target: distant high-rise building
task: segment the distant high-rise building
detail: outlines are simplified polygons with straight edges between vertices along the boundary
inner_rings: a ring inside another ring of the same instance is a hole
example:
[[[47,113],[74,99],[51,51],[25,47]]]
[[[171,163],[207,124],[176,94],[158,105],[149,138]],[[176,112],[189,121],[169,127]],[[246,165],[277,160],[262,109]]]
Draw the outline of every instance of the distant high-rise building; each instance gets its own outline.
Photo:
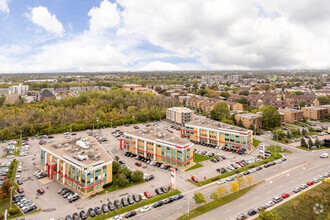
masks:
[[[17,87],[17,85],[13,86],[10,86],[9,89],[9,94],[17,94],[21,96],[27,95],[27,94],[29,87],[28,85],[19,84]]]

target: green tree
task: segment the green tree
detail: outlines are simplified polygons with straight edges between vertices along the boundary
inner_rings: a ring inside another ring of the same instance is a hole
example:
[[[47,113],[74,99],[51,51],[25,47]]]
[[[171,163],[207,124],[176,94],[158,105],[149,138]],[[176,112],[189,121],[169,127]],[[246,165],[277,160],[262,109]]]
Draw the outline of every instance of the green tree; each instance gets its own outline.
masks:
[[[222,119],[229,118],[230,114],[230,111],[227,104],[224,102],[219,102],[215,104],[212,111],[211,112],[211,119],[218,120],[218,121],[222,121]]]
[[[304,138],[302,136],[301,141],[301,147],[303,147],[307,148],[307,144]]]
[[[131,180],[134,182],[141,182],[143,179],[143,172],[138,170],[137,170],[133,172],[131,176]]]
[[[121,168],[121,164],[118,162],[117,161],[113,161],[112,164],[112,170],[113,174],[114,174],[118,173]]]
[[[321,143],[319,139],[318,138],[314,141],[316,142],[314,143],[316,147],[320,148],[321,147]]]
[[[0,189],[0,199],[2,199],[10,197],[11,189],[9,189],[13,186],[13,182],[8,178],[9,179],[5,179]]]
[[[328,96],[326,95],[320,95],[318,98],[319,101],[321,105],[325,105],[329,104],[329,100],[330,101]]]
[[[248,104],[248,101],[246,97],[241,97],[236,101],[239,103],[245,105],[243,104]]]
[[[118,173],[119,174],[124,174],[125,175],[127,179],[131,179],[132,173],[133,172],[126,167],[122,168],[121,168]]]
[[[301,101],[300,104],[300,108],[307,106],[306,105],[306,101]]]
[[[291,139],[291,134],[289,130],[288,130],[286,135],[288,139]]]
[[[277,137],[280,141],[281,140],[285,137],[285,133],[281,130],[277,130],[275,131],[274,129],[273,134],[273,139],[276,140],[277,140]]]
[[[301,135],[306,135],[307,131],[303,128],[301,132],[303,134]]]
[[[124,173],[120,173],[120,175],[119,173],[116,179],[116,183],[120,186],[123,187],[121,186],[125,186],[129,184],[129,181]]]
[[[210,196],[211,199],[216,200],[220,200],[220,197],[218,193],[217,192],[213,192]]]
[[[199,204],[206,203],[206,201],[203,194],[201,193],[195,193],[193,197],[193,198],[195,202],[195,203],[199,205]]]
[[[221,96],[227,99],[229,98],[230,94],[231,93],[225,92],[221,92],[220,95]]]
[[[315,83],[314,86],[314,88],[318,90],[321,89],[322,89],[323,86],[322,83]]]
[[[249,95],[249,91],[247,90],[244,90],[240,91],[239,95],[249,96],[247,95]]]
[[[255,131],[255,126],[252,124],[251,123],[248,129],[254,131]]]
[[[243,128],[244,126],[242,122],[242,120],[239,120],[238,124],[236,125]]]
[[[261,109],[262,113],[262,117],[263,127],[267,130],[271,130],[276,127],[279,127],[280,125],[281,117],[280,115],[274,106],[265,106]]]
[[[120,157],[119,159],[119,156],[116,155],[115,157],[115,161],[119,161]]]
[[[308,143],[308,148],[311,148],[309,147],[314,146],[314,144],[312,140],[310,139],[312,138],[309,138]]]

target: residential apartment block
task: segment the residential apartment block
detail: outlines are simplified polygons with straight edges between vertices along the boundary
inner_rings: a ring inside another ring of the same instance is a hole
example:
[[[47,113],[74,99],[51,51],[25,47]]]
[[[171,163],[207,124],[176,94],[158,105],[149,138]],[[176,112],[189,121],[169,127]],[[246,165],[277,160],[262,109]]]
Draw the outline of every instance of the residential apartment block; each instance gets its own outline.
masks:
[[[290,109],[279,109],[278,112],[283,114],[284,116],[284,122],[287,123],[295,123],[303,121],[304,117],[303,111],[302,110]]]
[[[255,129],[260,129],[262,128],[262,124],[261,115],[257,114],[247,113],[243,114],[236,114],[235,117],[236,122],[242,121],[243,124],[245,128],[249,128],[251,125],[251,124],[253,125]]]
[[[183,107],[173,107],[171,108],[167,108],[166,111],[166,119],[172,122],[183,125],[188,122],[192,120],[194,120],[194,111],[191,110],[191,109]]]
[[[186,124],[184,129],[181,129],[181,137],[188,137],[191,141],[199,143],[205,143],[239,150],[243,149],[245,151],[250,152],[253,148],[253,131],[235,126],[211,120],[205,119],[200,119],[202,120],[197,120],[190,122]]]
[[[55,179],[55,180],[69,188],[86,195],[92,194],[101,190],[103,185],[112,182],[112,158],[97,141],[94,137],[87,137],[80,140],[70,140],[72,141],[56,144],[48,144],[40,146],[41,150],[41,165],[51,180]]]
[[[324,118],[324,115],[328,113],[328,112],[327,108],[317,107],[312,106],[310,107],[304,107],[302,108],[303,114],[306,119],[315,120],[319,120]]]
[[[18,84],[20,85],[10,86],[8,90],[8,94],[17,94],[21,96],[23,96],[27,95],[28,89],[29,91],[29,87],[28,85]]]
[[[170,133],[158,128],[151,127],[153,128],[142,129],[138,131],[134,131],[124,134],[124,138],[120,139],[120,148],[126,148],[130,152],[161,163],[167,164],[180,169],[185,169],[193,165],[193,148],[194,144],[189,141]]]

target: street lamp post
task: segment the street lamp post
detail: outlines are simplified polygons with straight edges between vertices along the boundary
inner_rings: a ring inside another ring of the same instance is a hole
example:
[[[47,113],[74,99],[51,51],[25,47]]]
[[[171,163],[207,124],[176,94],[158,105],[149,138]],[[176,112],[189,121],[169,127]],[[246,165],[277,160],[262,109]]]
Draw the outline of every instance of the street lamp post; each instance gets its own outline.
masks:
[[[132,117],[133,121],[133,126],[135,123],[134,122],[135,116],[134,118],[134,113]]]
[[[276,150],[278,143],[278,130],[276,131],[277,135],[277,140],[275,148],[275,160],[276,158]]]
[[[99,129],[98,125],[99,119],[95,120],[97,121],[97,129]]]

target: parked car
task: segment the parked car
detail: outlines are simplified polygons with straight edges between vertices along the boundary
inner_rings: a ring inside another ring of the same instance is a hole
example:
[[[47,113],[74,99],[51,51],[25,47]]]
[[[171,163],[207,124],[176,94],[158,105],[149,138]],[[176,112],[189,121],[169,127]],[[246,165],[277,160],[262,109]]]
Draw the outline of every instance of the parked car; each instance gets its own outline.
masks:
[[[135,203],[135,202],[131,196],[129,196],[128,195],[127,200],[130,205]]]
[[[293,192],[297,193],[301,191],[301,188],[299,187],[295,187],[293,190]]]
[[[145,191],[144,194],[147,198],[151,198],[151,194],[147,191]],[[157,192],[156,191],[156,193],[157,193]]]
[[[121,200],[122,204],[124,207],[129,205],[129,204],[126,198],[122,198]]]
[[[241,214],[237,216],[236,219],[237,220],[243,220],[247,219],[247,216],[245,214]]]
[[[98,215],[102,214],[102,212],[101,208],[97,206],[97,207],[94,208],[94,210],[97,216]]]
[[[164,187],[160,187],[160,189],[163,193],[167,193],[169,191]]]
[[[114,203],[115,207],[119,209],[123,207],[120,201],[119,200],[115,200]]]
[[[149,205],[145,205],[147,206],[142,207],[140,210],[141,213],[147,212],[147,211],[151,210],[151,206]]]
[[[169,198],[168,198],[164,200],[164,204],[168,204],[173,202],[175,200],[171,197]]]
[[[179,200],[183,198],[184,196],[181,194],[177,194],[179,195],[174,196],[174,200]]]
[[[132,210],[134,211],[131,211],[125,214],[125,218],[130,218],[136,215],[137,214],[136,211]]]
[[[93,208],[89,208],[88,211],[88,212],[91,217],[95,217],[96,215],[96,214]]]
[[[135,165],[139,167],[142,165],[140,162],[136,162]]]
[[[40,188],[36,191],[40,194],[44,194],[45,191],[41,188]]]
[[[109,211],[109,209],[107,204],[102,204],[101,208],[103,212],[104,213],[110,212]]]
[[[199,182],[198,179],[194,176],[192,176],[191,179],[193,182],[198,183]]]
[[[162,206],[164,203],[163,201],[159,201],[153,204],[154,209],[155,208]]]
[[[309,186],[313,185],[314,183],[312,181],[308,181],[306,184]]]
[[[109,202],[108,205],[109,210],[112,211],[116,209],[113,203],[111,202]]]
[[[274,196],[276,197],[273,197],[273,202],[276,203],[280,202],[284,199],[278,196]]]
[[[79,199],[80,197],[77,195],[75,195],[73,196],[69,199],[70,204],[71,203]]]
[[[17,182],[18,185],[22,185],[23,183],[24,182],[20,179],[18,179]]]
[[[282,198],[286,198],[290,196],[289,193],[285,193],[281,194],[281,196]]]
[[[82,220],[83,220],[87,219],[87,215],[85,211],[83,210],[81,211],[80,211],[79,215]]]
[[[18,193],[24,193],[24,189],[21,187],[20,186],[17,190]]]
[[[257,210],[253,209],[251,209],[248,211],[248,215],[251,216],[252,216],[258,213]]]

